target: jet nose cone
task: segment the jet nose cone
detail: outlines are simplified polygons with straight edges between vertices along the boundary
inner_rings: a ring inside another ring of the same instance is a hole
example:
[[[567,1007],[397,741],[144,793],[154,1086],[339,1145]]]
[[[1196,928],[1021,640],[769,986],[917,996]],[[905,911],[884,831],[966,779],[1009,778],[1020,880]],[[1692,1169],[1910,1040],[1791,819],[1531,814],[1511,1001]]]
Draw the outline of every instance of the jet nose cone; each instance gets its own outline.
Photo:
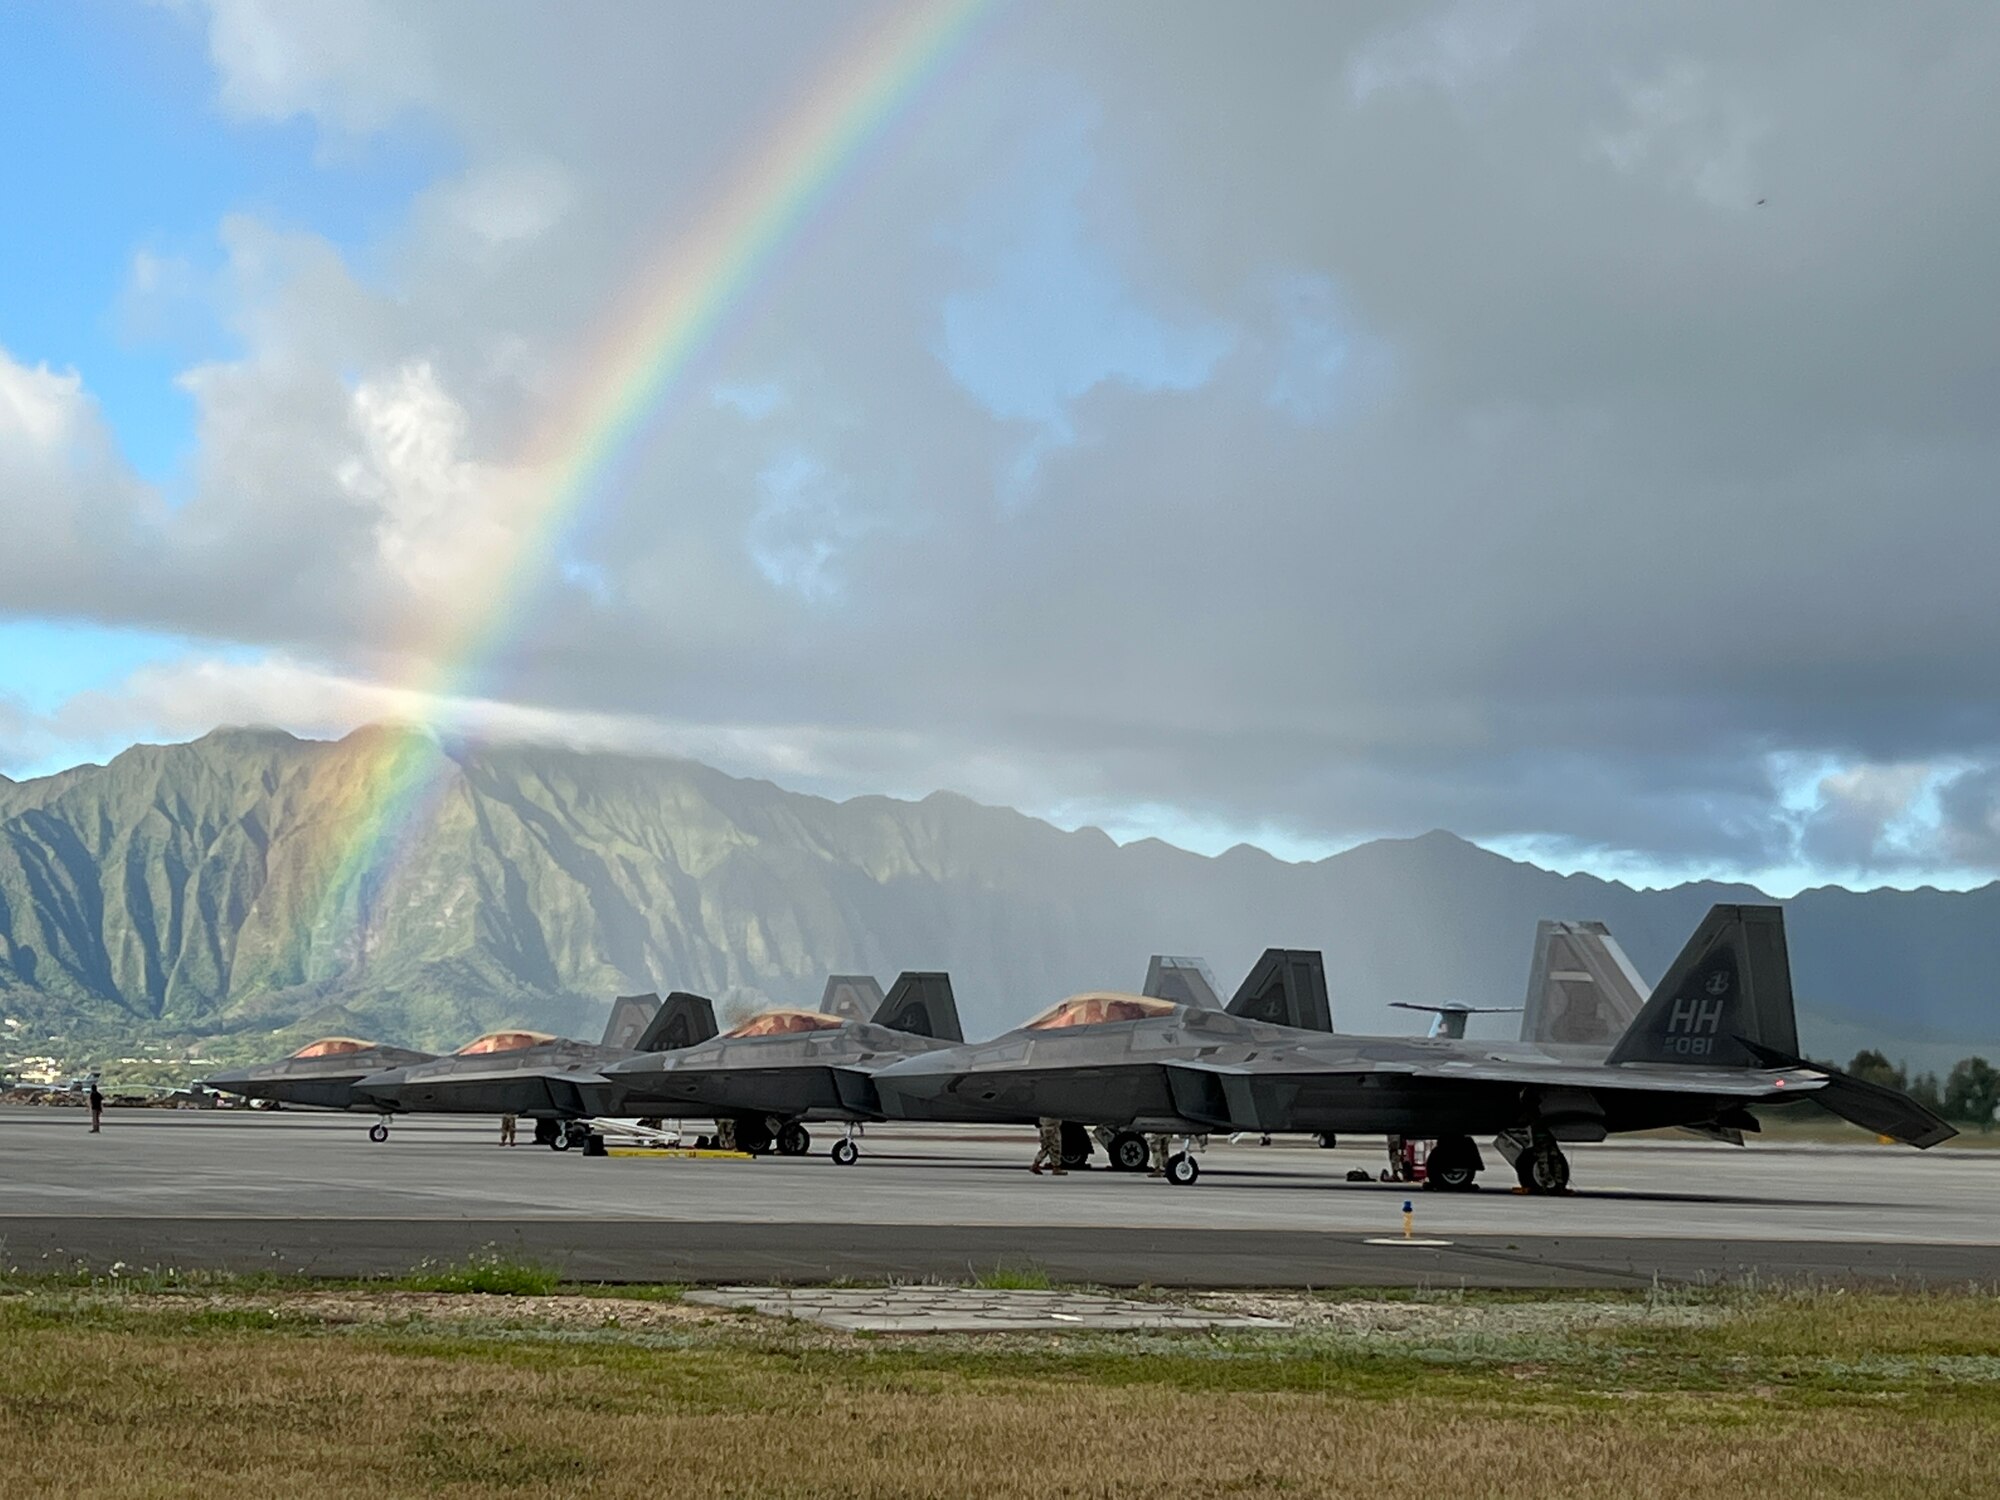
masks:
[[[247,1095],[258,1080],[258,1068],[246,1067],[223,1071],[200,1080],[199,1086],[218,1091]]]

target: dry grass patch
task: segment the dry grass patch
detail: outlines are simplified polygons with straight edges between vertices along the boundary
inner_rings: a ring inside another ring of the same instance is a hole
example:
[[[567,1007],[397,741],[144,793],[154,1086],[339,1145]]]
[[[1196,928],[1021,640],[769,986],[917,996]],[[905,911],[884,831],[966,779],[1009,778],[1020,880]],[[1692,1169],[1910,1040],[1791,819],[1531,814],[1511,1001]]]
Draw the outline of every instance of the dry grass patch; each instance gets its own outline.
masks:
[[[1741,1496],[1781,1488],[1812,1496],[1941,1497],[1992,1494],[1990,1443],[2000,1415],[2000,1375],[1945,1378],[1921,1369],[1863,1391],[1811,1378],[1820,1358],[1842,1367],[1893,1330],[1920,1366],[1929,1339],[1981,1339],[1993,1309],[1975,1298],[1820,1299],[1823,1355],[1767,1352],[1811,1306],[1774,1295],[1689,1309],[1556,1298],[1484,1308],[1504,1320],[1479,1331],[1480,1307],[1425,1308],[1422,1328],[1374,1301],[1337,1304],[1320,1332],[1237,1340],[1196,1336],[859,1339],[677,1306],[582,1297],[509,1299],[340,1291],[286,1298],[50,1295],[0,1300],[0,1444],[17,1492],[58,1497],[345,1495],[480,1497],[792,1496],[796,1497],[1277,1495],[1510,1497]],[[1432,1344],[1485,1336],[1492,1353],[1431,1363]],[[1546,1363],[1515,1357],[1522,1338],[1554,1352]]]

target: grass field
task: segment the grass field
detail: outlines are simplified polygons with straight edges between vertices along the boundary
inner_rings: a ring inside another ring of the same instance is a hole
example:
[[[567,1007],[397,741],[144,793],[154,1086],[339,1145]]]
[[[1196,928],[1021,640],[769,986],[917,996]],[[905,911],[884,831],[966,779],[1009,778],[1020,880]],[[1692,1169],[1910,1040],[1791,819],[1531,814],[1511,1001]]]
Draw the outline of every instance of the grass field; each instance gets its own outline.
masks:
[[[2000,1302],[1989,1296],[1727,1289],[1659,1296],[1250,1296],[1213,1301],[1294,1320],[1290,1331],[1197,1335],[855,1336],[682,1304],[673,1288],[524,1295],[525,1278],[473,1277],[494,1290],[450,1290],[454,1277],[433,1267],[406,1288],[31,1281],[0,1285],[0,1453],[13,1493],[58,1497],[366,1495],[491,1496],[1235,1496],[1987,1496],[1995,1493],[2000,1427]]]

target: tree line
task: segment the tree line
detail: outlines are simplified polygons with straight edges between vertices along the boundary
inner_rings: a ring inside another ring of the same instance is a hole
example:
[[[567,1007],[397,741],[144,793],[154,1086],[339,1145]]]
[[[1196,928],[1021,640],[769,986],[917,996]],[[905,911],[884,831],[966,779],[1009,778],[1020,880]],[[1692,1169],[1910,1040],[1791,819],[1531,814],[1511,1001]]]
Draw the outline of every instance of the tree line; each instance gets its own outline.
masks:
[[[1902,1065],[1893,1064],[1882,1052],[1864,1049],[1856,1055],[1845,1070],[1859,1079],[1897,1089],[1945,1119],[1986,1128],[1994,1124],[1996,1108],[2000,1108],[2000,1072],[1981,1056],[1966,1057],[1953,1065],[1941,1083],[1936,1073],[1920,1073],[1911,1079]]]

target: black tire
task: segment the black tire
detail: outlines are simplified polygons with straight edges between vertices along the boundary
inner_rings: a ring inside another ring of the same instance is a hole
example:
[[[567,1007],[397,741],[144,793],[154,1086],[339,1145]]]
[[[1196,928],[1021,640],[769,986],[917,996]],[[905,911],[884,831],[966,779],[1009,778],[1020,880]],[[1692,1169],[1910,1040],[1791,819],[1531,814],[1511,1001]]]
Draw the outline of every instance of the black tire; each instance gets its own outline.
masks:
[[[1515,1162],[1517,1180],[1528,1192],[1538,1194],[1561,1194],[1569,1189],[1570,1167],[1566,1156],[1558,1149],[1551,1147],[1544,1151],[1524,1150]]]
[[[778,1154],[790,1157],[800,1157],[809,1153],[811,1142],[810,1132],[799,1121],[790,1121],[781,1126],[776,1137],[776,1147]]]
[[[1142,1172],[1147,1169],[1150,1154],[1148,1144],[1143,1136],[1134,1132],[1121,1132],[1113,1136],[1107,1148],[1107,1153],[1112,1169],[1125,1172]]]
[[[1086,1168],[1094,1149],[1094,1144],[1087,1129],[1079,1124],[1064,1122],[1061,1127],[1061,1162],[1064,1167],[1072,1170]]]
[[[1332,1132],[1318,1132],[1314,1138],[1317,1145],[1322,1149],[1335,1149],[1337,1145],[1336,1135]]]
[[[1165,1165],[1165,1178],[1171,1185],[1182,1186],[1194,1185],[1199,1176],[1199,1165],[1191,1154],[1176,1153],[1169,1157]]]
[[[547,1146],[552,1144],[558,1132],[558,1122],[550,1119],[536,1119],[533,1124],[533,1139],[535,1144]]]
[[[550,1148],[558,1152],[567,1152],[573,1144],[570,1134],[565,1127],[554,1132],[549,1142]]]
[[[389,1130],[387,1124],[379,1121],[369,1127],[368,1136],[371,1141],[379,1144],[386,1142],[389,1138]]]
[[[764,1154],[773,1148],[773,1137],[760,1116],[754,1119],[738,1119],[735,1128],[736,1149],[752,1154]]]
[[[1470,1191],[1476,1188],[1480,1161],[1476,1146],[1468,1137],[1447,1137],[1436,1142],[1426,1162],[1425,1187],[1441,1191]]]
[[[832,1161],[838,1166],[852,1166],[858,1161],[859,1151],[850,1139],[843,1139],[834,1143],[830,1153]]]

